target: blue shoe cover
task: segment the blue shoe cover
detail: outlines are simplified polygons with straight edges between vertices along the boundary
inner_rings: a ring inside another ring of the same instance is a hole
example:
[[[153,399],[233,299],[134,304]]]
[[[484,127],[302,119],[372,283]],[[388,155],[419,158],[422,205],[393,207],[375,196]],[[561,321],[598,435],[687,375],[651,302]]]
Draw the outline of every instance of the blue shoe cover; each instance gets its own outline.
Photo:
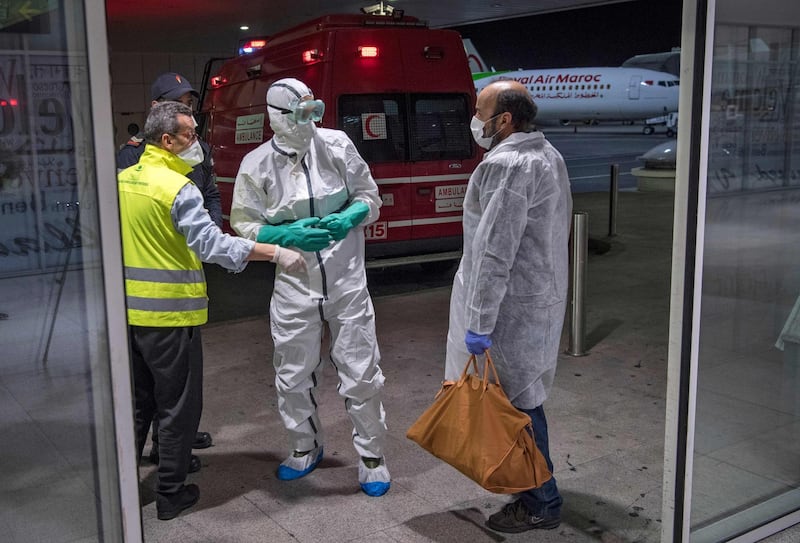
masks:
[[[385,463],[385,459],[381,457],[380,465],[375,468],[368,468],[363,461],[359,462],[359,481],[362,491],[370,496],[376,497],[384,495],[390,489],[390,475]]]
[[[291,455],[279,465],[277,472],[277,478],[280,480],[294,480],[305,476],[315,469],[323,458],[323,447],[318,447],[309,452],[308,454],[301,457],[296,457]]]
[[[378,497],[383,495],[389,490],[390,486],[390,482],[371,482],[369,483],[361,483],[360,485],[363,492],[370,496],[374,497]]]

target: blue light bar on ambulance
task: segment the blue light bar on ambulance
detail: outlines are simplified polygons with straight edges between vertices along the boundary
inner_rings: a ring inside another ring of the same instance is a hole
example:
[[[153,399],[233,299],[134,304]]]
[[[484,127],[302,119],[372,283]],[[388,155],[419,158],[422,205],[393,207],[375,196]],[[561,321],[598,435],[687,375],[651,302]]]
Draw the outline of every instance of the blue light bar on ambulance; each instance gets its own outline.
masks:
[[[379,51],[378,47],[374,46],[358,46],[358,55],[362,58],[375,58],[379,56]]]
[[[250,39],[241,44],[238,50],[238,55],[249,54],[262,48],[266,46],[268,40],[264,39]]]

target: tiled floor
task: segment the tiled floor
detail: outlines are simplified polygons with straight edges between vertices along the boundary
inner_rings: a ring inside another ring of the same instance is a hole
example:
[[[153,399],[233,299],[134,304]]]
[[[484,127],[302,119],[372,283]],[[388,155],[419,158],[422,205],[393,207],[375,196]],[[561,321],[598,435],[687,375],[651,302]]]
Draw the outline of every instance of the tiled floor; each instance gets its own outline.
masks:
[[[350,442],[350,425],[336,391],[336,376],[328,366],[321,386],[320,413],[326,435],[324,461],[312,475],[291,483],[278,481],[273,473],[287,451],[285,433],[277,415],[271,363],[271,345],[265,316],[214,324],[205,328],[205,402],[201,429],[212,432],[215,446],[198,452],[204,469],[189,478],[201,486],[200,503],[171,522],[157,521],[153,499],[154,469],[144,461],[141,469],[144,529],[147,541],[234,542],[307,542],[604,541],[656,542],[660,539],[671,249],[671,195],[623,192],[616,236],[608,253],[589,257],[587,299],[587,357],[561,356],[554,389],[545,407],[549,418],[555,474],[565,500],[562,525],[556,530],[537,534],[501,535],[485,528],[482,522],[507,499],[483,490],[406,439],[405,431],[429,403],[441,379],[450,289],[440,288],[375,298],[383,370],[386,376],[385,404],[390,431],[387,461],[393,477],[392,490],[382,498],[368,498],[358,490],[355,452]],[[0,425],[6,438],[0,445],[0,540],[13,542],[46,541],[55,543],[98,540],[93,463],[91,337],[82,321],[82,297],[66,296],[61,300],[46,365],[42,359],[54,305],[54,277],[42,276],[0,281],[2,311],[10,317],[0,322]],[[772,368],[757,374],[744,357],[707,374],[701,384],[709,390],[700,400],[702,434],[697,436],[697,495],[709,497],[697,512],[711,519],[716,513],[713,505],[730,500],[740,486],[762,485],[767,493],[797,486],[798,424],[793,414],[781,412],[754,394],[746,410],[714,385],[727,381],[753,383],[775,374]],[[576,210],[590,211],[590,232],[605,232],[605,196],[576,195]],[[750,429],[762,425],[761,450],[749,447]],[[770,542],[799,541],[800,528],[770,538]],[[82,292],[78,274],[68,274],[65,292]],[[760,463],[767,469],[743,472],[736,462]]]

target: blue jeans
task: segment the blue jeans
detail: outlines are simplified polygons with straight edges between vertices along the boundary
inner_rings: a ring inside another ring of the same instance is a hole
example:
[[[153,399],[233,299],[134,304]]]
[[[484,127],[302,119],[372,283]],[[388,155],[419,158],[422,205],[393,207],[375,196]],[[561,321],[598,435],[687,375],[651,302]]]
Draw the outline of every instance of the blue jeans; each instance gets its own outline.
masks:
[[[563,501],[557,487],[556,480],[554,476],[542,486],[538,488],[519,493],[519,497],[532,515],[544,518],[560,517],[561,507]],[[519,409],[531,417],[535,443],[545,458],[548,468],[552,473],[553,465],[550,458],[547,423],[542,405],[532,410]]]

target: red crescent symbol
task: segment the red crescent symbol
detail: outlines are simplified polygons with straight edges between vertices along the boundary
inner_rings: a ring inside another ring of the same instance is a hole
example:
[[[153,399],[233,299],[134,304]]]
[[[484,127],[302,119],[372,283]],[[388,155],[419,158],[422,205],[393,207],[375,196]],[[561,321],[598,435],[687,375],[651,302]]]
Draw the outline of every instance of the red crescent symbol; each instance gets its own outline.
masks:
[[[372,120],[380,116],[376,114],[371,114],[366,117],[365,121],[365,125],[364,129],[368,137],[377,139],[381,136],[373,132],[370,125]]]

